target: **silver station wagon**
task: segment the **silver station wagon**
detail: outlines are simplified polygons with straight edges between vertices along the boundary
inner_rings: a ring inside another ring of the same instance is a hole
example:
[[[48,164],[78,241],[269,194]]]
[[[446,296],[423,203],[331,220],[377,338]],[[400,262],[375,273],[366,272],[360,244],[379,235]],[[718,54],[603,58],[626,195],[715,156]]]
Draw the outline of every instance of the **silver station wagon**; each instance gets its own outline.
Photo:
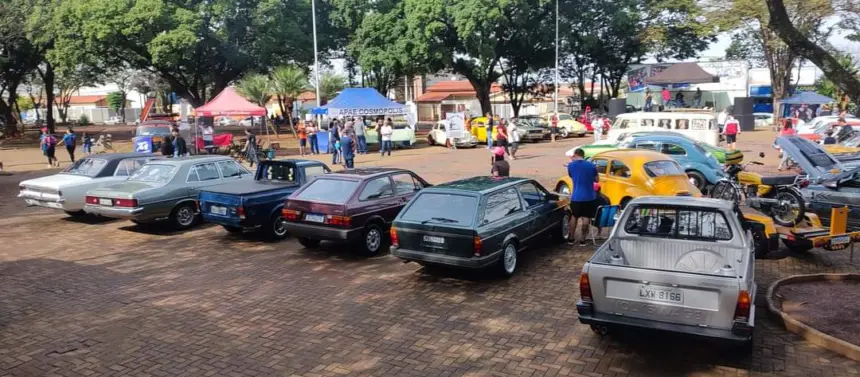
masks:
[[[754,278],[754,244],[752,233],[746,229],[737,206],[730,202],[716,199],[681,197],[642,197],[633,200],[627,205],[608,239],[583,267],[579,284],[581,299],[577,304],[580,321],[602,335],[617,327],[634,327],[681,333],[745,345],[739,349],[747,350],[751,346],[756,307],[751,303],[756,293]]]
[[[143,166],[124,182],[92,190],[87,193],[84,210],[89,213],[112,218],[127,219],[139,224],[167,220],[174,229],[180,230],[189,228],[198,222],[198,213],[195,200],[201,188],[237,180],[253,179],[253,175],[239,163],[227,156],[195,156],[172,159],[156,160]]]

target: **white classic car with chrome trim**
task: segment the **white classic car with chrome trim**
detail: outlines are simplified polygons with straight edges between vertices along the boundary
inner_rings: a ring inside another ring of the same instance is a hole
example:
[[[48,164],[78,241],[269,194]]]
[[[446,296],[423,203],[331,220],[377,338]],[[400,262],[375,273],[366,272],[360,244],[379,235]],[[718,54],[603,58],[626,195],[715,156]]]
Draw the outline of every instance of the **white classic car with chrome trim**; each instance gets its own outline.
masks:
[[[149,161],[160,157],[155,155],[135,153],[107,153],[88,156],[78,160],[59,173],[52,175],[20,182],[18,197],[23,198],[27,205],[63,210],[69,215],[76,216],[84,214],[86,191],[125,180],[138,169]]]
[[[581,298],[577,305],[580,321],[591,326],[596,333],[605,334],[612,328],[629,327],[680,333],[738,344],[746,351],[752,342],[756,306],[752,302],[757,288],[754,279],[754,242],[752,233],[743,222],[739,208],[732,202],[707,198],[649,196],[633,199],[624,209],[609,238],[583,266],[579,284]]]

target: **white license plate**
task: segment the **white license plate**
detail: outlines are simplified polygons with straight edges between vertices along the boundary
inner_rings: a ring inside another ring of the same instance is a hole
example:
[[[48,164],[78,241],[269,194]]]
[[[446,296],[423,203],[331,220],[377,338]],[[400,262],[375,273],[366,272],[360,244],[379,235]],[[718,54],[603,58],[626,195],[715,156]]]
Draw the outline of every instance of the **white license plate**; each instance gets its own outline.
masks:
[[[851,239],[849,235],[842,235],[844,236],[840,236],[832,237],[830,241],[830,245],[833,246],[839,246],[844,245],[850,243]]]
[[[325,219],[325,215],[310,214],[306,214],[308,215],[305,215],[305,221],[323,223]]]
[[[683,292],[677,289],[665,288],[661,288],[648,285],[639,285],[639,298],[654,301],[658,301],[676,303],[683,303]]]
[[[426,235],[422,237],[424,242],[439,244],[444,244],[445,242],[445,237],[431,236]]]
[[[99,200],[99,204],[105,206],[112,206],[113,204],[113,203],[112,199],[108,199],[100,198]]]
[[[227,207],[215,206],[214,205],[210,207],[210,213],[211,213],[219,215],[226,215],[227,211]]]

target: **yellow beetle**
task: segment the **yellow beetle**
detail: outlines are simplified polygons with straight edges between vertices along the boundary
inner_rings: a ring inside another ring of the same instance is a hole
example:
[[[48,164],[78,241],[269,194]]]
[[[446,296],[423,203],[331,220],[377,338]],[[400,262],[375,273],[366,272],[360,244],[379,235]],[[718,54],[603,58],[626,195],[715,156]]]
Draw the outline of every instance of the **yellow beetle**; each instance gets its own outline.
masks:
[[[487,140],[486,130],[486,126],[488,122],[488,117],[478,117],[470,119],[470,134],[476,137],[479,143],[486,144]],[[492,140],[496,140],[497,129],[496,131],[499,120],[494,117],[494,125],[491,131]]]
[[[610,204],[625,206],[628,201],[636,197],[653,195],[662,196],[702,196],[701,192],[691,182],[681,167],[671,158],[661,153],[646,150],[632,149],[622,149],[604,152],[597,154],[590,159],[597,167],[602,194],[609,200]],[[566,175],[558,179],[555,191],[566,196],[571,194],[572,183],[569,176]]]

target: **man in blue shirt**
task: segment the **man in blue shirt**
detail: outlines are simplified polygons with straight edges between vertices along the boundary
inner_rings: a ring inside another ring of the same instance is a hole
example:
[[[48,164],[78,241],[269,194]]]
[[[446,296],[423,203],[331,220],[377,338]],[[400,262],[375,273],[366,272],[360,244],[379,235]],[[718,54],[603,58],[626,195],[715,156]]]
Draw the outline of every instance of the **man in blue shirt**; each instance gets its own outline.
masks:
[[[590,221],[595,215],[597,203],[597,194],[593,183],[598,182],[598,175],[597,170],[594,164],[584,159],[584,150],[578,147],[573,153],[572,160],[567,166],[568,174],[572,182],[572,187],[570,204],[571,214],[570,228],[568,244],[573,244],[576,237],[575,233],[577,222],[581,222],[580,246],[585,246],[590,225]]]
[[[342,135],[340,141],[341,153],[344,163],[345,169],[350,169],[354,168],[354,157],[356,145],[353,139],[353,135],[350,133],[346,133]]]

